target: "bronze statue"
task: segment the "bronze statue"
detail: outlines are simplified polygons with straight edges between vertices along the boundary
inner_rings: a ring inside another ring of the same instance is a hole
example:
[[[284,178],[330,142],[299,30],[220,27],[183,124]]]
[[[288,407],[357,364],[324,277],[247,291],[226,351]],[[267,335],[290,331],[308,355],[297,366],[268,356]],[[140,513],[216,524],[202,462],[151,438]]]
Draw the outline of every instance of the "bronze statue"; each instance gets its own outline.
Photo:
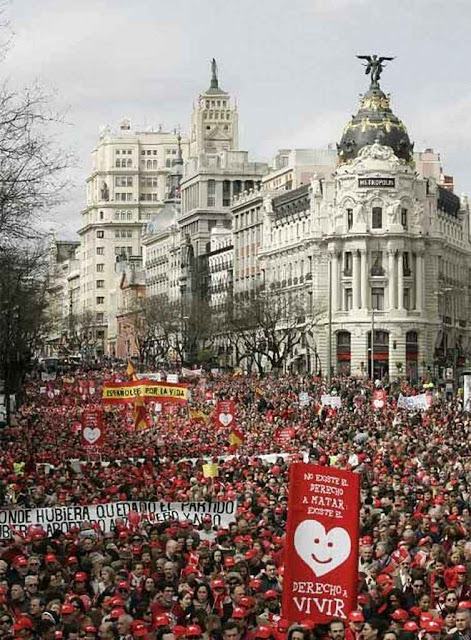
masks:
[[[370,74],[371,78],[371,88],[379,88],[379,81],[381,74],[384,69],[384,65],[382,63],[385,61],[390,61],[394,60],[394,57],[387,57],[383,56],[379,57],[376,55],[357,55],[356,57],[359,59],[366,60],[365,69],[365,74]]]

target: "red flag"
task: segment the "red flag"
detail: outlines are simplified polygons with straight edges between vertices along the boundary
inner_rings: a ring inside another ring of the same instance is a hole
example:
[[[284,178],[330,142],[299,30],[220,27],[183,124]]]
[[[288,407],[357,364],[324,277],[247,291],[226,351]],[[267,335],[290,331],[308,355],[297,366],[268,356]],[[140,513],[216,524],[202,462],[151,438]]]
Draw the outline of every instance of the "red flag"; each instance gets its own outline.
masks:
[[[327,623],[333,618],[346,619],[348,613],[356,607],[359,525],[359,475],[328,467],[304,463],[294,463],[290,468],[289,501],[285,553],[286,562],[283,589],[283,617],[292,622],[308,618],[317,624]]]

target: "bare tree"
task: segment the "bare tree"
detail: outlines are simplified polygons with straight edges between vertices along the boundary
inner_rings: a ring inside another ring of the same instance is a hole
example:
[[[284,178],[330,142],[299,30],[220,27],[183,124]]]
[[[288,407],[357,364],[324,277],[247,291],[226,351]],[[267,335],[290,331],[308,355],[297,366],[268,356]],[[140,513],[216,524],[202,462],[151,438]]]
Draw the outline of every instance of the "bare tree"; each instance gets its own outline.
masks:
[[[29,366],[39,347],[45,327],[46,293],[46,252],[40,247],[30,247],[16,248],[0,248],[0,361],[1,375],[4,385],[4,391],[6,398],[11,393],[18,394]]]
[[[245,359],[256,366],[261,375],[264,371],[264,365],[267,360],[273,370],[280,370],[293,353],[295,347],[299,345],[323,312],[319,311],[314,314],[308,312],[302,299],[289,293],[270,292],[257,290],[251,295],[234,300],[231,312],[227,318],[228,335],[235,351],[237,363]]]
[[[96,330],[98,324],[97,319],[97,314],[89,310],[85,310],[80,314],[68,316],[68,326],[66,342],[66,346],[69,352],[74,353],[80,353],[84,359],[89,359],[94,353],[95,348],[99,345]]]

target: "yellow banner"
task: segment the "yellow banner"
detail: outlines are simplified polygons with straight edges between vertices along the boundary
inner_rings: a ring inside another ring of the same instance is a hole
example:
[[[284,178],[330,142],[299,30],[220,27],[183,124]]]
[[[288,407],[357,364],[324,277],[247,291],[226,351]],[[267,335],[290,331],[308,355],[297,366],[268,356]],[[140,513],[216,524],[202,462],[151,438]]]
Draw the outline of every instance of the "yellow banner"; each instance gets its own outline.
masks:
[[[120,404],[133,402],[137,395],[146,400],[160,400],[169,402],[186,403],[188,399],[188,392],[187,385],[179,383],[165,383],[145,381],[117,383],[104,383],[102,398],[104,403],[115,404]]]

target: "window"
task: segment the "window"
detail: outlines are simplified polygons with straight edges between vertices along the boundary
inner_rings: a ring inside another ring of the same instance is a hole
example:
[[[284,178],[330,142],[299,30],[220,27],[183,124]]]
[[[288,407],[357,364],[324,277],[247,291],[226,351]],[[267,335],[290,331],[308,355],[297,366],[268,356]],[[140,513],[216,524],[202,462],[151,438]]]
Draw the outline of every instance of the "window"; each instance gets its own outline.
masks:
[[[132,220],[132,213],[131,211],[127,211],[127,219],[128,221]]]
[[[373,207],[372,212],[372,228],[375,229],[381,229],[382,227],[382,208],[380,207]]]
[[[409,310],[411,309],[410,303],[411,303],[410,289],[409,288],[405,288],[403,292],[403,305],[404,309]]]
[[[350,252],[345,252],[344,255],[344,275],[347,276],[351,276],[352,274],[352,253]]]
[[[215,180],[208,180],[207,185],[207,206],[210,207],[214,207],[215,205],[216,182]]]
[[[146,155],[146,151],[145,150],[141,150],[141,155],[145,156]]]
[[[231,182],[228,180],[224,180],[223,183],[223,206],[228,207],[230,206],[231,202],[230,192],[231,190]]]
[[[132,237],[132,230],[127,230],[127,237],[130,238]]]
[[[118,238],[120,237],[120,232],[119,230],[115,230],[115,237]]]
[[[165,166],[168,168],[172,167],[171,166],[171,161],[172,160],[168,159],[167,158]]]
[[[100,296],[96,298],[96,303],[97,305],[101,305],[104,304],[104,297],[102,296]]]
[[[347,210],[347,229],[350,230],[352,229],[353,225],[353,209],[349,208]]]
[[[104,213],[105,212],[101,211],[99,213],[99,219],[102,220],[104,219]]]
[[[403,261],[403,272],[404,276],[410,276],[411,274],[409,255],[409,253],[408,252],[404,252],[402,257]]]
[[[407,228],[408,220],[408,211],[406,208],[402,208],[401,211],[401,222],[402,226],[406,229]]]
[[[99,255],[104,255],[104,247],[97,247],[96,250],[96,254]]]
[[[371,301],[372,299],[372,308],[376,310],[384,310],[384,288],[372,288]]]
[[[383,253],[380,251],[372,251],[371,256],[372,267],[371,268],[371,276],[384,276],[383,259]]]
[[[96,266],[97,273],[98,272],[104,272],[104,263],[98,263]]]
[[[353,293],[352,288],[346,288],[345,291],[345,302],[344,306],[346,311],[350,311],[352,308],[353,297]]]
[[[104,321],[104,313],[97,313],[96,317],[97,321],[98,324],[102,324]]]
[[[102,230],[98,230],[96,233],[96,237],[99,238],[104,238],[104,231]]]
[[[105,281],[103,280],[97,280],[96,283],[96,288],[104,288],[105,284]]]

